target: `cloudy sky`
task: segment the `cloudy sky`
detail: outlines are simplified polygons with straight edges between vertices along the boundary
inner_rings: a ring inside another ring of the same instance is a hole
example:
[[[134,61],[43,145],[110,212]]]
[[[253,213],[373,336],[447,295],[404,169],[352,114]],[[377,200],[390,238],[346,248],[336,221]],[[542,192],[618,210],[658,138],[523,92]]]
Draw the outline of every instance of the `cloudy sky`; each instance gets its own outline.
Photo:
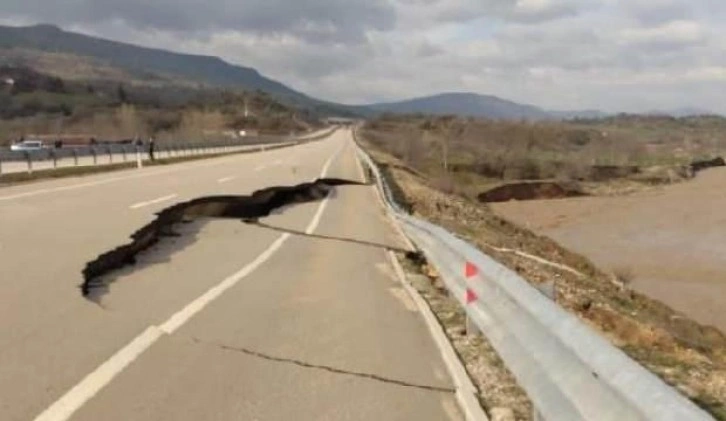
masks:
[[[313,96],[348,103],[360,103],[399,99],[447,91],[470,91],[489,94],[554,109],[580,109],[595,108],[610,111],[642,111],[683,107],[700,107],[726,114],[726,2],[720,0],[53,0],[0,0],[4,23],[23,24],[45,22],[94,35],[185,52],[218,55],[231,62],[252,67]]]

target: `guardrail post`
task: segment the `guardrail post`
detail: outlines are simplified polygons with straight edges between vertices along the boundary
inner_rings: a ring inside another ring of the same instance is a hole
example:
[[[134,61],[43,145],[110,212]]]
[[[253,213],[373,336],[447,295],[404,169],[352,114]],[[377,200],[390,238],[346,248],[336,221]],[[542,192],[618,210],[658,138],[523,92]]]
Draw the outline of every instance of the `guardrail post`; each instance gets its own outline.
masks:
[[[113,164],[113,157],[111,145],[108,145],[107,148],[108,148],[109,160],[109,164]]]
[[[57,153],[55,149],[52,149],[50,152],[51,157],[53,161],[53,168],[56,169],[57,167]]]
[[[79,164],[78,159],[78,153],[77,148],[73,148],[72,150],[74,161],[74,166],[76,166],[76,168]]]
[[[91,152],[93,159],[93,164],[94,166],[97,165],[97,152],[95,147],[91,147]]]
[[[466,335],[469,337],[473,337],[477,336],[481,334],[480,330],[477,328],[476,324],[472,318],[467,314],[466,317],[465,330],[466,328]]]
[[[122,154],[123,160],[123,162],[127,162],[127,158],[126,147],[125,145],[121,145]]]
[[[137,168],[139,169],[143,168],[143,164],[141,154],[141,148],[138,146],[136,146],[136,154]]]
[[[32,165],[32,159],[31,155],[29,151],[25,151],[25,155],[27,163],[28,170],[28,174],[32,174],[33,170]]]

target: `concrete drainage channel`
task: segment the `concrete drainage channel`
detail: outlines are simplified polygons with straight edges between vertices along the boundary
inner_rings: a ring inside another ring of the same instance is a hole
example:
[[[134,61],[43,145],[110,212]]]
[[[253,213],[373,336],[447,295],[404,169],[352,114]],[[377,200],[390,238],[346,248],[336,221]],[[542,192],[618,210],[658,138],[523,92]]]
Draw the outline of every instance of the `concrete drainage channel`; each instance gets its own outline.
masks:
[[[323,178],[315,181],[292,186],[281,186],[271,187],[256,191],[248,196],[217,196],[203,197],[171,206],[159,212],[154,220],[131,235],[132,241],[100,255],[95,259],[87,264],[83,272],[84,282],[79,286],[83,296],[89,299],[95,299],[107,289],[109,283],[103,279],[104,275],[136,263],[137,256],[166,237],[176,237],[181,235],[174,231],[178,224],[189,223],[199,218],[234,218],[249,222],[257,222],[258,218],[270,215],[273,211],[289,205],[318,201],[326,198],[336,186],[353,185],[361,185],[361,182],[332,178]]]

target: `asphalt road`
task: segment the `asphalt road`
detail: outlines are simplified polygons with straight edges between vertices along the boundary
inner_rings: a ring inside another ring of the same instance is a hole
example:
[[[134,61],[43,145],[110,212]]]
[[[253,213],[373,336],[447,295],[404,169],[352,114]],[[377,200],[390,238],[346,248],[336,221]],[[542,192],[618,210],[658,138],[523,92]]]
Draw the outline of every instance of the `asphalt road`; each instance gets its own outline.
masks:
[[[285,149],[197,161],[176,165],[0,188],[0,420],[290,420],[434,420],[461,419],[448,374],[424,323],[396,279],[386,257],[386,247],[403,247],[369,186],[342,186],[324,201],[286,207],[261,221],[265,226],[247,225],[237,220],[202,220],[179,227],[182,236],[165,240],[140,257],[136,265],[108,275],[109,290],[94,301],[83,299],[78,288],[85,263],[129,240],[128,236],[153,218],[154,213],[179,201],[216,194],[248,194],[263,187],[295,184],[326,176],[361,180],[362,174],[356,161],[349,131],[339,131],[327,140]]]

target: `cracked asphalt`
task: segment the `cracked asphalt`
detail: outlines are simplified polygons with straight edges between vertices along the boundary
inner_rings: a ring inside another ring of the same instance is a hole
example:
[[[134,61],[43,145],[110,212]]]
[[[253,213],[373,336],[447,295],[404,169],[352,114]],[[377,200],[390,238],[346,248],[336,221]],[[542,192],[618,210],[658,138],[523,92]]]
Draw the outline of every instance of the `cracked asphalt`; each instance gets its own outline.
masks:
[[[159,168],[117,172],[74,179],[56,180],[0,189],[0,413],[1,420],[55,419],[90,420],[371,420],[461,420],[450,377],[420,315],[401,298],[384,249],[405,247],[388,224],[370,186],[340,186],[327,200],[286,207],[252,225],[235,219],[201,220],[179,227],[180,236],[167,239],[138,256],[136,265],[114,272],[108,289],[97,301],[84,300],[79,291],[84,265],[100,253],[128,242],[128,235],[153,219],[155,213],[175,203],[206,195],[246,194],[271,185],[291,185],[316,179],[327,164],[327,176],[362,181],[348,131],[339,131],[327,140],[288,149],[199,161]]]

